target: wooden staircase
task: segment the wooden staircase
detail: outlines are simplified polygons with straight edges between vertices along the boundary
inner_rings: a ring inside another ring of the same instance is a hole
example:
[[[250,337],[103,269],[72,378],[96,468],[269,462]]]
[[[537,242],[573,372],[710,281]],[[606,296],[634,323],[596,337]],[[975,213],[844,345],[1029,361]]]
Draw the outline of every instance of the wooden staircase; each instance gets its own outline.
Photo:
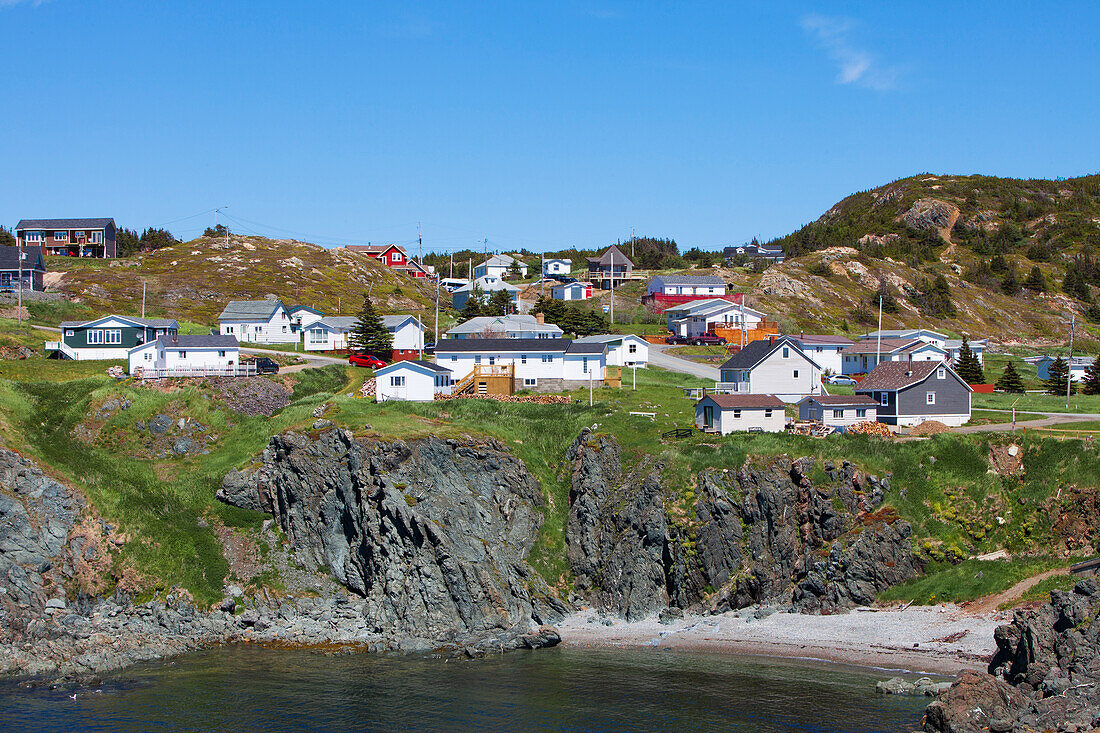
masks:
[[[505,365],[477,365],[467,376],[455,383],[452,387],[452,394],[456,395],[476,392],[480,394],[514,394],[514,364]]]

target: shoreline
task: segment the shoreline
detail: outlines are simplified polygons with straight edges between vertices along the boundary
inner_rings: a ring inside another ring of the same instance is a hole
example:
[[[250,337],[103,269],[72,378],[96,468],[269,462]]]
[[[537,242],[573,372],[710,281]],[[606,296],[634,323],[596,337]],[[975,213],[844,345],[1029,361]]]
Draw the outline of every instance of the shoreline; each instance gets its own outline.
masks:
[[[593,609],[571,613],[558,626],[564,648],[629,648],[769,656],[820,661],[903,673],[953,675],[964,669],[984,670],[996,648],[993,636],[994,628],[1012,619],[1009,613],[969,614],[953,604],[931,607],[887,608],[858,608],[843,614],[820,616],[743,609],[714,616],[685,616],[663,624],[655,617],[637,621],[603,619]]]

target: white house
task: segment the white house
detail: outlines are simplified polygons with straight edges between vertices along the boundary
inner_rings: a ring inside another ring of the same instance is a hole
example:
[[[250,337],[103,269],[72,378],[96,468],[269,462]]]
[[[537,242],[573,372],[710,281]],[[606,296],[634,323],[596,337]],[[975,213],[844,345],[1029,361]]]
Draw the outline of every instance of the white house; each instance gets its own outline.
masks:
[[[299,334],[291,319],[289,311],[280,300],[262,300],[260,301],[230,301],[218,318],[221,335],[232,335],[242,342],[263,343],[296,343],[299,339]]]
[[[847,427],[857,423],[877,420],[877,410],[878,402],[873,398],[865,395],[853,396],[820,394],[806,397],[798,402],[799,418],[803,420],[814,420],[833,427]]]
[[[748,329],[757,328],[766,318],[765,314],[742,304],[735,304],[719,298],[693,301],[668,308],[665,312],[667,328],[671,333],[691,338],[702,335],[715,328]]]
[[[392,337],[393,359],[411,358],[418,355],[423,351],[425,327],[416,316],[409,315],[383,315],[382,320],[383,324]]]
[[[473,373],[476,367],[511,367],[516,389],[538,388],[544,391],[570,389],[586,386],[591,382],[600,382],[606,378],[607,348],[604,343],[580,343],[566,339],[465,338],[440,340],[436,348],[436,362],[450,369],[456,383]]]
[[[572,270],[572,260],[566,259],[552,258],[554,259],[544,259],[542,263],[542,274],[545,276],[568,276]]]
[[[821,381],[822,371],[819,365],[803,352],[798,343],[790,337],[772,338],[753,341],[735,354],[720,367],[721,381],[714,387],[718,391],[736,394],[773,395],[787,402],[796,402],[805,396],[825,393]]]
[[[722,278],[711,275],[707,276],[685,275],[657,275],[650,280],[647,286],[647,294],[652,295],[681,296],[693,296],[703,299],[726,295],[726,283]]]
[[[923,328],[910,328],[908,329],[886,329],[866,333],[859,338],[863,340],[877,340],[880,335],[884,339],[918,339],[935,345],[941,348],[945,347],[949,339],[946,335]]]
[[[782,432],[785,428],[785,415],[784,402],[774,395],[728,394],[714,394],[705,396],[697,402],[695,410],[697,427],[702,430],[725,435],[734,432]]]
[[[1061,357],[1064,362],[1070,367],[1070,373],[1072,381],[1079,382],[1084,380],[1087,370],[1094,362],[1096,358],[1089,356],[1074,356],[1071,361],[1068,357]],[[1049,369],[1050,365],[1059,357],[1052,357],[1048,355],[1037,358],[1034,362],[1038,372],[1038,378],[1045,381],[1050,378]]]
[[[932,343],[918,338],[884,338],[880,340],[861,339],[842,350],[842,373],[846,375],[870,373],[880,363],[903,361],[944,361],[947,357],[946,350]]]
[[[514,268],[518,269],[521,278],[526,278],[528,267],[522,261],[507,254],[500,254],[489,257],[486,261],[474,266],[474,278],[495,277],[503,279],[513,274]]]
[[[855,342],[842,336],[809,334],[801,334],[791,337],[801,345],[803,352],[810,356],[825,371],[829,371],[834,374],[843,374],[843,359],[842,352]]]
[[[457,310],[461,310],[465,307],[468,300],[475,291],[479,291],[482,297],[487,300],[494,292],[502,290],[508,293],[510,302],[518,307],[518,300],[519,288],[506,282],[498,276],[484,276],[476,279],[473,284],[467,283],[452,291],[452,307]]]
[[[591,283],[587,282],[575,281],[577,282],[556,284],[551,287],[551,298],[557,300],[569,301],[570,300],[586,300],[591,298],[593,287]]]
[[[452,380],[451,370],[435,362],[416,360],[404,360],[395,362],[376,371],[376,401],[380,402],[392,400],[429,402],[434,400],[438,394],[451,394]]]
[[[326,316],[310,325],[304,332],[304,350],[309,351],[326,351],[347,350],[349,346],[349,335],[358,320],[356,316]]]
[[[324,317],[323,312],[309,306],[300,305],[287,308],[291,323],[300,332],[311,325]]]
[[[255,372],[240,366],[238,339],[230,335],[165,335],[131,349],[128,353],[129,372],[131,376],[146,378],[254,374]]]
[[[564,335],[562,329],[554,324],[548,324],[544,322],[542,314],[532,315],[483,316],[469,319],[445,332],[447,338],[456,339],[485,338],[542,339],[552,338],[559,339]]]
[[[604,343],[607,348],[607,365],[612,366],[639,367],[644,369],[648,364],[649,344],[642,338],[633,334],[621,334],[619,335],[596,335],[583,337],[575,339],[573,343]]]

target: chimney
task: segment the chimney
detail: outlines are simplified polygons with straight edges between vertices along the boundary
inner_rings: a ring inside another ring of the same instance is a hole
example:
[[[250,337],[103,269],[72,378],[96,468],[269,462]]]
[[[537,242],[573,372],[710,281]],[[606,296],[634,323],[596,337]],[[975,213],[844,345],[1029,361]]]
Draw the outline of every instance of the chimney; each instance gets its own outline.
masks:
[[[772,345],[775,343],[776,339],[776,335],[772,334],[774,335],[769,335],[769,344]]]
[[[545,322],[545,314],[543,313],[537,313],[535,316],[538,324],[544,324]]]
[[[908,355],[908,368],[906,374],[907,377],[912,377],[913,373],[912,368],[912,354],[911,351]]]

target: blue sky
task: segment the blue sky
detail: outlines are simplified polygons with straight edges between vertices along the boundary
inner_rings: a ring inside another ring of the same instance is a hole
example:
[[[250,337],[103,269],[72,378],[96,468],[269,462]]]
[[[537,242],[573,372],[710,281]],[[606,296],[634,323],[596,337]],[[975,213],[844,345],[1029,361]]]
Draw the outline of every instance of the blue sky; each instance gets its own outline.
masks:
[[[637,232],[706,248],[789,233],[849,193],[922,171],[1032,177],[1070,177],[1100,171],[1100,3],[977,3],[583,2],[173,2],[0,0],[0,90],[9,107],[0,124],[0,146],[8,173],[0,179],[0,222],[11,227],[21,217],[111,216],[131,228],[162,225],[188,239],[212,222],[211,208],[226,205],[233,231],[291,236],[326,244],[414,240],[419,220],[429,249],[464,248],[487,237],[490,249],[595,247]]]

